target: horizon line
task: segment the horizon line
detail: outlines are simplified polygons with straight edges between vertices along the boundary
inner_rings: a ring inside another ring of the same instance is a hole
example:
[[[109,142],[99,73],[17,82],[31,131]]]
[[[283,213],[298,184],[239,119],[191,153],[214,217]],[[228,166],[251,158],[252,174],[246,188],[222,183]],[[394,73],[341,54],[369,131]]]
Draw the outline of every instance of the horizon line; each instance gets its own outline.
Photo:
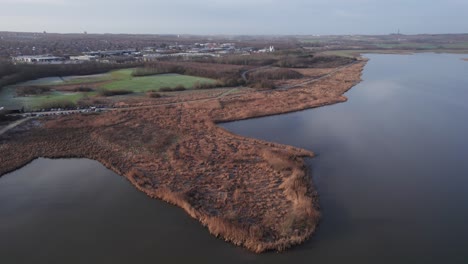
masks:
[[[408,34],[395,32],[391,33],[383,34],[368,34],[364,33],[336,34],[332,33],[326,34],[253,34],[245,33],[247,34],[238,33],[234,34],[218,33],[207,34],[185,33],[132,33],[124,32],[118,33],[100,32],[102,33],[94,32],[89,32],[85,31],[79,32],[65,32],[31,31],[16,31],[0,30],[0,33],[12,33],[35,34],[45,34],[68,35],[151,35],[158,36],[162,35],[181,36],[227,36],[231,37],[248,36],[258,36],[279,37],[312,36],[376,36],[399,35],[404,35],[408,36],[419,35],[467,35],[468,32],[462,32],[454,33],[456,32],[446,33],[420,33]]]

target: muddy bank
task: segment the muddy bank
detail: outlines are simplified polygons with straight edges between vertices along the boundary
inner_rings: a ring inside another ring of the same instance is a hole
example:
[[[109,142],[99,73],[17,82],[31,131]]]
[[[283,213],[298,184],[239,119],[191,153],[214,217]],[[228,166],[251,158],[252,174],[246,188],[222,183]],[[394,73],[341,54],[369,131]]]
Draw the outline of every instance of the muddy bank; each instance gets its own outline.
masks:
[[[39,157],[54,158],[87,158],[97,160],[117,173],[124,176],[140,190],[152,197],[159,198],[183,208],[188,214],[197,219],[214,235],[255,252],[270,250],[282,250],[305,241],[314,231],[320,217],[316,193],[311,185],[303,158],[313,156],[312,152],[288,146],[237,136],[217,126],[216,123],[291,112],[346,101],[343,93],[359,82],[365,62],[360,62],[306,87],[277,91],[239,93],[210,100],[139,109],[114,111],[96,115],[67,116],[33,120],[1,136],[0,176],[14,170]]]

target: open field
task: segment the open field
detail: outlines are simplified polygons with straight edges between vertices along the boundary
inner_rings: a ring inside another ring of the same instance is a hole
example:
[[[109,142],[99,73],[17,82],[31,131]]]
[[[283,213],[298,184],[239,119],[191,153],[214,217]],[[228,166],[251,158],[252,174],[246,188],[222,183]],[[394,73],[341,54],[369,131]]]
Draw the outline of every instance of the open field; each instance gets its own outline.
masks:
[[[8,87],[0,91],[0,105],[5,107],[8,109],[19,109],[23,107],[27,110],[38,110],[45,103],[49,101],[55,101],[64,100],[69,101],[75,103],[82,98],[88,96],[94,96],[97,94],[95,92],[83,93],[71,93],[55,91],[50,92],[46,94],[39,95],[33,96],[27,96],[17,97],[13,88]]]
[[[196,83],[215,83],[215,80],[206,78],[190,76],[175,74],[163,74],[159,75],[140,77],[131,77],[131,75],[124,78],[107,83],[100,87],[111,90],[118,89],[126,89],[130,90],[134,92],[145,92],[151,90],[155,90],[157,91],[164,87],[168,87],[173,88],[180,85],[187,89],[191,89]]]
[[[128,90],[134,93],[140,94],[152,90],[157,91],[164,87],[175,88],[173,87],[182,86],[187,89],[191,89],[196,84],[212,84],[217,81],[213,79],[175,74],[165,74],[141,77],[132,77],[132,73],[134,69],[115,70],[105,74],[83,76],[53,77],[45,78],[29,81],[5,88],[0,93],[0,106],[4,106],[18,109],[23,107],[30,110],[40,109],[42,105],[50,101],[59,101],[64,100],[76,103],[81,99],[85,97],[92,97],[99,94],[95,91],[101,89],[112,90]],[[50,87],[52,91],[37,95],[23,96],[17,96],[16,89],[23,87],[30,87],[32,86],[39,86]],[[81,87],[86,87],[95,90],[88,92],[77,92],[74,90]]]
[[[212,79],[181,75],[177,74],[162,74],[140,77],[133,77],[132,74],[135,69],[125,69],[121,70],[112,71],[106,74],[91,75],[85,76],[53,77],[39,79],[18,84],[14,87],[27,86],[51,86],[57,89],[64,88],[61,86],[67,86],[71,85],[76,86],[81,86],[92,85],[98,88],[115,89],[129,89],[135,92],[144,92],[152,89],[157,90],[162,87],[173,87],[181,85],[189,89],[197,82],[204,83],[213,83],[216,81]]]
[[[307,85],[289,89],[258,91],[251,89],[226,89],[220,94],[203,99],[203,93],[216,94],[218,90],[198,90],[182,92],[180,96],[197,93],[200,100],[161,104],[166,98],[151,99],[147,98],[122,98],[122,109],[91,115],[57,116],[32,119],[0,136],[0,175],[16,169],[39,157],[58,158],[84,157],[96,160],[126,178],[137,188],[151,197],[159,198],[183,208],[190,216],[198,220],[214,235],[258,253],[270,250],[280,251],[303,242],[315,231],[320,217],[316,192],[311,184],[303,158],[314,156],[310,151],[235,135],[217,126],[216,123],[291,112],[346,101],[343,94],[359,82],[365,60],[350,65]],[[316,69],[311,75],[326,73],[328,69]]]

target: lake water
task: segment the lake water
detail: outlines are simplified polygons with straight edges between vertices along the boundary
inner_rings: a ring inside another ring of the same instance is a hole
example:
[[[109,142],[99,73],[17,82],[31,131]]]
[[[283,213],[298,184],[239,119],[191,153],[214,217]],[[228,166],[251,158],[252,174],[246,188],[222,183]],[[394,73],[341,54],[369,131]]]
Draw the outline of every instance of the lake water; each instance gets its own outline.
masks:
[[[146,197],[125,180],[92,160],[53,160],[39,159],[19,170],[0,178],[0,263],[139,263],[146,262],[169,263],[435,263],[468,263],[468,163],[466,159],[468,151],[468,123],[466,119],[468,112],[468,63],[459,59],[461,55],[431,54],[411,55],[367,55],[370,60],[365,69],[362,82],[347,93],[349,102],[290,114],[229,123],[222,126],[238,134],[302,147],[316,152],[319,156],[308,161],[314,184],[318,190],[323,217],[317,233],[311,240],[284,253],[253,254],[215,238],[180,209]]]

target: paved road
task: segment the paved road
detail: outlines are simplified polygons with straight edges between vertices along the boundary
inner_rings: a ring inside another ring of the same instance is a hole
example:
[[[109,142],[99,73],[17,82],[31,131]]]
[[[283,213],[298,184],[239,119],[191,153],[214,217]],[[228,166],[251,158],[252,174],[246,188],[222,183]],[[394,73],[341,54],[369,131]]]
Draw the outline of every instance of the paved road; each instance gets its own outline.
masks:
[[[0,130],[0,136],[7,132],[8,131],[14,128],[28,120],[29,120],[33,117],[26,117],[28,118],[21,119],[14,122],[1,129]]]

